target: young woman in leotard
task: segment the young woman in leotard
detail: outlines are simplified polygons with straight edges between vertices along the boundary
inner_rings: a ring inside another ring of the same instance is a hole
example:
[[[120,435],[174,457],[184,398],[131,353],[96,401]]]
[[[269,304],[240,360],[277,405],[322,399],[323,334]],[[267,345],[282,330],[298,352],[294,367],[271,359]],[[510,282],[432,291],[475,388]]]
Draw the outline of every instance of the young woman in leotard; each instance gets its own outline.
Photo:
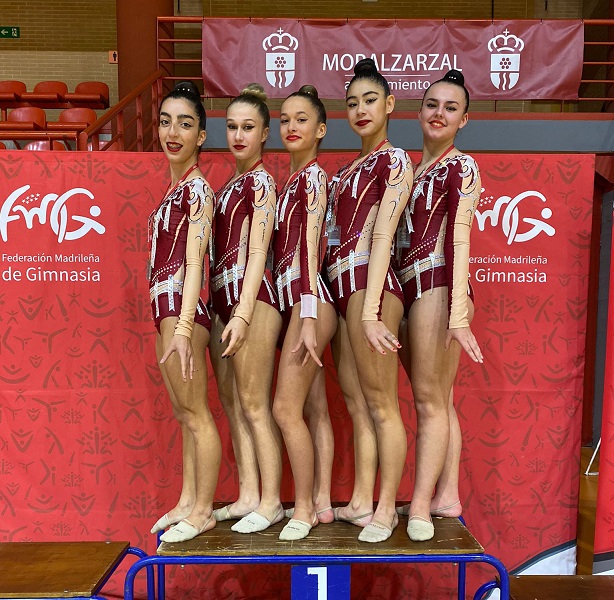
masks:
[[[409,246],[401,248],[396,270],[404,290],[407,322],[402,334],[403,347],[401,358],[412,385],[418,420],[416,448],[416,480],[411,504],[401,508],[400,512],[409,515],[407,534],[414,542],[432,539],[434,532],[431,516],[459,516],[462,509],[458,491],[458,478],[461,444],[461,434],[451,394],[462,348],[477,362],[483,362],[482,352],[469,326],[474,312],[469,276],[469,243],[470,231],[481,190],[479,171],[475,159],[454,147],[456,134],[467,124],[469,98],[461,72],[451,70],[425,92],[419,115],[423,136],[423,155],[418,166],[404,225],[410,237]]]
[[[269,131],[269,113],[261,85],[251,84],[229,104],[226,117],[228,147],[236,160],[236,173],[217,193],[215,200],[213,264],[211,279],[211,296],[214,315],[210,351],[220,398],[229,420],[234,453],[239,475],[239,498],[233,503],[215,511],[216,520],[240,519],[231,529],[243,533],[261,531],[282,519],[284,515],[280,499],[281,470],[281,435],[271,411],[271,391],[276,345],[282,323],[269,273],[265,271],[267,254],[275,220],[276,197],[274,181],[262,165],[262,150]]]
[[[370,58],[358,62],[346,94],[348,122],[361,139],[362,149],[356,160],[338,172],[332,187],[328,225],[333,241],[338,235],[338,244],[331,247],[326,260],[328,280],[340,314],[338,363],[339,379],[352,418],[355,443],[356,480],[350,505],[335,510],[335,517],[364,527],[358,538],[363,541],[379,542],[389,538],[398,523],[395,502],[406,454],[406,435],[398,406],[398,329],[403,313],[403,294],[389,263],[394,233],[409,197],[412,181],[411,165],[406,153],[390,144],[387,138],[388,118],[394,107],[394,99],[386,82]],[[378,460],[381,479],[379,502],[373,515],[373,496]]]
[[[292,517],[280,534],[280,540],[297,540],[305,537],[320,518],[329,521],[333,518],[329,496],[320,507],[314,504],[319,498],[320,489],[315,489],[315,465],[314,442],[325,443],[319,450],[332,458],[326,463],[332,465],[333,441],[325,390],[320,388],[310,395],[312,418],[317,420],[325,435],[313,440],[303,416],[305,404],[317,376],[319,383],[323,383],[321,356],[337,328],[337,317],[330,293],[326,288],[319,273],[321,261],[321,239],[327,204],[327,177],[317,162],[317,148],[326,131],[326,111],[313,86],[304,86],[284,101],[280,115],[280,131],[282,140],[291,157],[291,175],[279,195],[273,244],[273,272],[285,329],[273,409],[274,416],[281,429],[291,464],[295,488],[295,505]],[[330,474],[320,460],[320,484],[330,480]]]
[[[190,82],[180,82],[162,101],[159,116],[159,140],[169,162],[171,182],[163,200],[149,218],[150,252],[150,295],[153,315],[157,330],[156,349],[162,375],[172,403],[175,417],[180,423],[183,440],[183,484],[178,504],[156,522],[151,533],[170,527],[161,537],[162,541],[173,542],[186,541],[216,525],[212,515],[212,503],[218,476],[221,454],[221,446],[216,426],[208,407],[206,352],[211,324],[206,305],[199,296],[203,281],[203,265],[209,241],[213,210],[213,193],[198,167],[198,151],[205,138],[206,115],[197,88]]]

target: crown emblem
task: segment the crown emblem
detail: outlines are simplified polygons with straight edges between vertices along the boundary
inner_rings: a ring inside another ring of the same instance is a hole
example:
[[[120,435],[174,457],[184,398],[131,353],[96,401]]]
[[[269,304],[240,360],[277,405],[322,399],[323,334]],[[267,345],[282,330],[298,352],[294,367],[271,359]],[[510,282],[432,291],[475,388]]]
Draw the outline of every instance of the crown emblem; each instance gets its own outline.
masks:
[[[496,36],[489,40],[488,45],[488,49],[492,52],[521,53],[524,47],[524,41],[518,37],[512,34],[506,29],[503,33]]]
[[[266,52],[276,52],[280,50],[289,51],[295,51],[298,47],[298,41],[295,37],[284,31],[281,27],[279,30],[264,39],[262,44],[263,48]]]
[[[488,44],[488,48],[491,53],[491,60],[490,73],[491,81],[497,89],[505,91],[511,89],[518,83],[520,75],[520,54],[524,48],[524,41],[515,35],[511,34],[507,28],[502,33],[489,40]]]
[[[266,53],[265,57],[266,67],[266,77],[271,86],[277,88],[284,88],[289,86],[294,79],[295,73],[295,52],[300,44],[296,38],[280,28],[278,30],[267,37],[262,41],[262,46]]]

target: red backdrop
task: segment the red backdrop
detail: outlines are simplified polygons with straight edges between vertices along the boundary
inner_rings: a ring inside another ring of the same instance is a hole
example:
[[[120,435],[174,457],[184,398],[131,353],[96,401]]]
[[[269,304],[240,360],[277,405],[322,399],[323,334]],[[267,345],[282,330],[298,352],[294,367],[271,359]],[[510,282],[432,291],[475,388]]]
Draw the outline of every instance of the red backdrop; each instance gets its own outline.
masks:
[[[127,539],[153,553],[155,547],[150,525],[175,502],[180,488],[180,438],[156,363],[145,269],[148,216],[167,184],[167,162],[161,154],[4,152],[0,152],[0,306],[0,511],[1,541],[105,539]],[[579,451],[588,267],[594,165],[592,156],[558,155],[478,155],[484,189],[473,233],[472,270],[477,306],[474,329],[484,351],[485,364],[477,366],[462,358],[455,393],[464,440],[461,468],[461,490],[468,526],[489,552],[501,558],[510,570],[526,566],[540,557],[559,553],[553,569],[566,574],[573,570],[578,494]],[[174,569],[170,574],[171,598],[268,598],[289,593],[288,567]],[[447,598],[455,585],[451,565],[410,568],[365,566],[353,568],[354,598]],[[327,364],[329,399],[336,438],[333,501],[349,499],[353,476],[350,423],[330,360]],[[216,500],[232,500],[238,486],[227,425],[211,379],[211,405],[225,442]],[[400,400],[408,434],[409,452],[399,499],[411,498],[414,461],[415,414],[407,378],[400,372]],[[215,189],[221,185],[234,169],[230,154],[204,154],[203,171]],[[288,174],[288,156],[270,153],[264,161],[279,182]],[[321,163],[330,174],[350,159],[348,153],[323,154]],[[471,587],[493,573],[470,568]],[[291,481],[285,477],[282,499],[291,501]],[[123,580],[120,574],[110,585],[119,595]]]
[[[609,297],[609,305],[607,331],[607,342],[603,398],[598,495],[595,528],[595,543],[594,547],[595,557],[593,573],[597,573],[614,575],[614,429],[614,244],[612,249]]]

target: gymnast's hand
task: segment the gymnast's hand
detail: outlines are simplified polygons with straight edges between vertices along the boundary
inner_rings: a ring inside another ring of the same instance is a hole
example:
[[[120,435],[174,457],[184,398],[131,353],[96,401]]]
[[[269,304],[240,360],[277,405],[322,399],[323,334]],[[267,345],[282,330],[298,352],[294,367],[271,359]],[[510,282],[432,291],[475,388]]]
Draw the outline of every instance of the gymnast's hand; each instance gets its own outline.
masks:
[[[183,335],[174,334],[165,352],[160,360],[160,364],[162,364],[176,351],[178,355],[181,363],[181,373],[185,383],[187,380],[187,374],[192,379],[195,368],[193,352],[190,338]]]
[[[243,345],[247,336],[248,326],[247,322],[235,314],[229,321],[222,334],[220,342],[225,343],[228,339],[228,346],[222,354],[222,358],[227,358],[236,354]]]
[[[364,338],[368,347],[372,351],[376,351],[384,356],[387,349],[396,353],[401,346],[397,338],[386,326],[382,321],[367,320],[363,320],[362,323]]]
[[[460,328],[448,329],[446,337],[445,348],[447,350],[449,349],[451,341],[456,340],[470,357],[474,362],[483,363],[483,356],[478,343],[469,326]]]
[[[316,326],[316,319],[307,317],[302,320],[302,326],[297,344],[291,353],[297,353],[304,345],[306,352],[301,365],[304,366],[308,363],[310,357],[314,360],[319,367],[323,366],[321,361],[316,352],[317,343]]]

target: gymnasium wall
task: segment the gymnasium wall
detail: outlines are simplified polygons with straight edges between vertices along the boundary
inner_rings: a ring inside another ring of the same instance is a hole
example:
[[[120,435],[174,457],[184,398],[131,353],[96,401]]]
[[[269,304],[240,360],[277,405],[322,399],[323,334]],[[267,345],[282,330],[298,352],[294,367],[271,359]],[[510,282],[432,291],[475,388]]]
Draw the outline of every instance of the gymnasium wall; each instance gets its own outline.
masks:
[[[108,63],[108,51],[117,49],[116,34],[116,0],[52,0],[2,0],[0,26],[20,26],[21,39],[0,39],[0,79],[21,79],[31,88],[36,82],[46,79],[63,79],[72,87],[82,80],[104,80],[110,87],[112,103],[117,100],[117,65]],[[376,2],[362,2],[358,0],[339,0],[333,3],[326,0],[314,0],[307,2],[296,0],[262,2],[254,0],[181,0],[175,3],[175,13],[184,16],[300,16],[304,18],[466,18],[487,19],[492,17],[492,0],[442,0],[437,3],[409,3],[402,0],[380,0]],[[547,11],[543,0],[497,0],[494,5],[494,17],[498,19],[606,17],[608,0],[549,0]],[[148,0],[131,0],[136,3]]]
[[[71,90],[79,82],[89,80],[105,81],[109,86],[111,102],[117,102],[117,64],[109,64],[108,52],[116,49],[116,0],[82,0],[78,2],[66,0],[1,0],[0,26],[19,26],[21,37],[17,39],[0,39],[0,80],[15,79],[23,81],[30,89],[41,80],[65,80]]]

